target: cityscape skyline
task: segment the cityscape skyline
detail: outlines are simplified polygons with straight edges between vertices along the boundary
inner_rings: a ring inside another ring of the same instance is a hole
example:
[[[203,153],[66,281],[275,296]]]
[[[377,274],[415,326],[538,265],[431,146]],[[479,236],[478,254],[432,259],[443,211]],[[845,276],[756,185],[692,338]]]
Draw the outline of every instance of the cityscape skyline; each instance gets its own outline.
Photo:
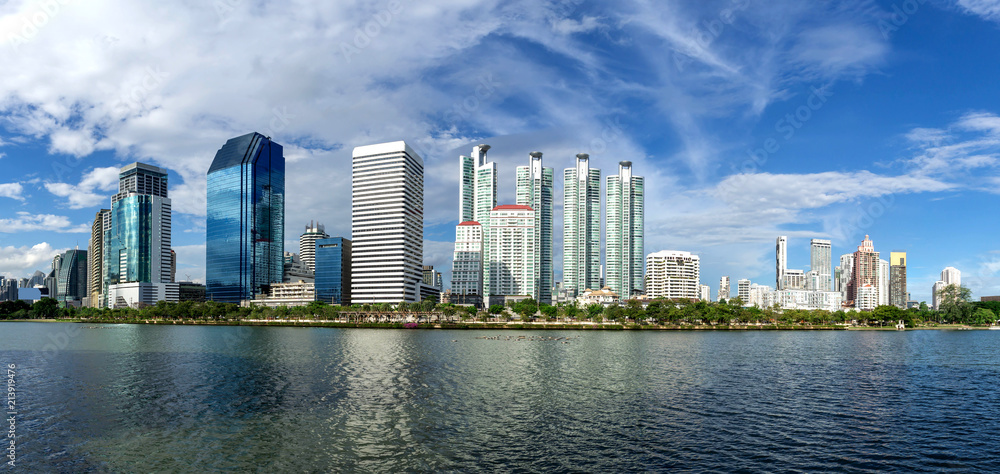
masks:
[[[464,21],[490,19],[431,61],[411,49],[443,47],[442,38],[406,27],[416,21],[409,6],[391,16],[395,26],[372,40],[372,47],[315,69],[281,51],[311,53],[353,40],[349,37],[320,41],[324,27],[309,25],[298,37],[247,37],[241,26],[260,19],[240,8],[224,19],[209,7],[179,9],[176,18],[165,19],[138,5],[124,29],[108,5],[88,6],[98,21],[81,21],[81,9],[66,8],[36,35],[4,51],[19,80],[0,85],[11,100],[0,135],[0,162],[8,173],[0,183],[0,273],[21,278],[49,268],[52,255],[85,245],[91,221],[113,192],[118,167],[139,160],[169,171],[178,279],[204,280],[204,176],[219,142],[254,129],[287,146],[290,168],[306,170],[289,178],[287,229],[298,229],[313,219],[327,222],[329,235],[346,235],[348,185],[343,169],[353,146],[405,138],[425,160],[428,167],[424,263],[449,272],[457,221],[452,203],[459,188],[453,159],[476,143],[491,142],[502,181],[498,202],[514,203],[508,176],[530,150],[544,151],[548,165],[560,171],[579,153],[586,153],[609,176],[617,162],[630,159],[648,180],[645,252],[679,248],[701,256],[702,283],[713,285],[722,275],[768,282],[775,235],[790,236],[788,268],[808,268],[808,238],[831,239],[835,256],[848,252],[866,233],[885,245],[883,252],[904,248],[908,253],[908,285],[914,299],[926,301],[942,267],[958,267],[976,296],[1000,294],[1000,255],[991,239],[998,225],[970,214],[996,198],[992,175],[1000,97],[978,78],[993,76],[998,66],[976,46],[996,40],[996,19],[988,11],[951,2],[925,3],[896,25],[892,2],[805,9],[787,1],[764,5],[722,1],[651,7],[594,3],[554,13],[532,4],[509,6],[470,5]],[[304,13],[328,19],[329,31],[353,31],[371,20],[370,12],[347,11],[338,6],[308,6]],[[203,51],[247,40],[269,42],[252,55],[240,48],[213,65],[177,59],[177,47]],[[554,273],[561,280],[561,179],[554,180]],[[67,42],[71,24],[89,31],[95,39],[74,52],[48,46]],[[149,34],[165,21],[197,24],[196,30],[180,27],[163,37]],[[538,47],[514,58],[502,52],[514,38]],[[59,78],[37,76],[46,64],[66,65]],[[33,5],[9,5],[13,18],[31,17]],[[288,12],[274,12],[275,24],[300,25]],[[442,26],[457,25],[443,10],[429,13]],[[470,57],[495,65],[464,71]],[[782,31],[774,43],[760,43],[764,31]],[[284,248],[296,252],[296,232],[287,232]],[[537,72],[531,79],[504,73],[518,68]],[[648,48],[627,47],[636,38],[653,39]],[[221,24],[231,35],[205,35]],[[503,15],[507,8],[523,8],[524,15]],[[719,23],[723,10],[732,13],[732,23]],[[961,246],[943,245],[958,237]],[[143,55],[130,54],[141,43]],[[50,83],[44,92],[32,85]]]

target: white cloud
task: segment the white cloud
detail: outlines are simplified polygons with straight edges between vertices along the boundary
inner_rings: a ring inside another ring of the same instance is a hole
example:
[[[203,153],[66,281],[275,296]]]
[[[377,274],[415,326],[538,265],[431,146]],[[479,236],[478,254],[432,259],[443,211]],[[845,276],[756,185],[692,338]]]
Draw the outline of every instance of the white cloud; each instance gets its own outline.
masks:
[[[957,2],[958,6],[966,12],[980,16],[988,20],[995,21],[1000,21],[1000,1],[996,0],[958,0]]]
[[[0,218],[0,233],[13,233],[39,231],[66,233],[88,233],[92,230],[89,224],[73,225],[68,217],[48,214],[34,215],[27,212],[18,212],[14,218]]]
[[[18,183],[5,183],[0,185],[0,197],[5,197],[22,201],[26,200],[25,199],[22,194],[23,192],[23,188],[22,184]]]
[[[591,16],[587,16],[578,21],[568,18],[554,21],[552,26],[555,31],[561,34],[566,35],[578,33],[585,33],[599,29],[602,25],[598,18]]]
[[[0,247],[0,274],[10,278],[21,278],[31,274],[37,269],[47,273],[51,270],[51,262],[55,255],[66,251],[66,249],[55,249],[48,242],[43,242],[30,247],[25,246],[21,247]]]
[[[205,268],[206,246],[203,244],[199,245],[175,246],[171,248],[177,253],[177,266],[176,277],[177,281],[192,281],[200,283],[205,283]]]
[[[106,204],[109,198],[108,193],[117,190],[119,178],[119,167],[106,167],[104,168],[96,168],[86,173],[78,185],[73,185],[65,183],[44,183],[45,188],[54,195],[68,199],[68,206],[72,209],[80,209],[93,207]]]

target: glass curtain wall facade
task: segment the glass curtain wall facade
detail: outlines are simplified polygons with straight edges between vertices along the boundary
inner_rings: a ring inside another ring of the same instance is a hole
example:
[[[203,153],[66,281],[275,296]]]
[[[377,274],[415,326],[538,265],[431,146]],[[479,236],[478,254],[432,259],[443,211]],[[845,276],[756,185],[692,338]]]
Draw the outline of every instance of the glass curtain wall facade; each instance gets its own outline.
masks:
[[[315,291],[317,300],[332,304],[345,306],[350,305],[351,285],[351,241],[340,237],[317,239],[315,251]]]
[[[540,304],[552,304],[553,269],[553,169],[542,166],[542,152],[531,152],[529,166],[521,166],[516,168],[516,205],[527,206],[535,211],[535,240],[538,250],[534,255],[533,267],[537,273],[533,283],[539,288],[533,292]],[[486,232],[489,243],[486,254],[487,266],[498,260],[492,256],[493,243],[497,241],[488,230]],[[495,288],[491,280],[489,294],[498,294]],[[490,272],[490,280],[496,273],[491,269],[483,269]]]
[[[256,132],[231,139],[218,151],[208,174],[206,245],[206,296],[209,300],[231,303],[252,299],[263,292],[262,287],[281,282],[283,273],[284,228],[285,164],[282,146]]]
[[[607,197],[606,210],[607,214],[606,237],[606,285],[624,300],[643,292],[644,286],[643,272],[644,268],[644,177],[632,175],[632,162],[622,160],[619,164],[619,175],[607,177]]]
[[[589,154],[577,154],[576,167],[564,169],[563,242],[563,286],[573,298],[583,294],[586,289],[601,289],[600,245],[601,233],[600,170],[590,168]]]
[[[82,250],[69,250],[62,256],[57,275],[57,299],[61,305],[79,307],[82,302],[83,298],[87,297],[87,252]]]

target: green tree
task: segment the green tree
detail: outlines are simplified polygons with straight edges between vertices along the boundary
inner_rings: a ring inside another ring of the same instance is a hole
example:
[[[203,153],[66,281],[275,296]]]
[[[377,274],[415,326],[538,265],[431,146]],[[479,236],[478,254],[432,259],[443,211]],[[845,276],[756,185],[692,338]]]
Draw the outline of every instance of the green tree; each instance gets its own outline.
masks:
[[[625,307],[623,311],[626,318],[630,320],[637,321],[643,319],[645,315],[645,311],[640,301],[635,299],[631,299],[626,302]]]
[[[547,320],[552,321],[556,320],[558,316],[558,307],[550,305],[541,305],[539,310],[542,314]]]
[[[47,319],[54,318],[59,312],[59,302],[55,299],[46,297],[36,302],[32,305],[31,312],[35,318],[40,318]]]
[[[973,324],[993,324],[996,320],[996,314],[989,309],[983,308],[977,308],[973,314],[970,322]]]
[[[578,317],[580,310],[578,306],[576,301],[571,301],[562,306],[563,313],[566,317],[570,319],[574,319]]]
[[[595,303],[596,304],[591,304],[586,307],[587,313],[587,317],[592,320],[595,320],[604,313],[605,310],[603,306]]]
[[[493,304],[495,305],[490,305],[488,309],[489,314],[496,315],[503,313],[504,309],[505,309],[503,305],[497,304]]]
[[[971,295],[971,290],[966,287],[952,284],[946,286],[938,291],[937,295],[940,302],[939,309],[946,319],[951,322],[964,322],[972,316],[972,307],[970,303]]]
[[[883,305],[875,308],[872,312],[872,320],[881,321],[883,324],[888,325],[894,324],[898,321],[907,319],[905,312],[897,307],[892,305]]]
[[[540,307],[535,300],[531,298],[527,298],[527,299],[520,301],[515,304],[513,309],[515,313],[519,314],[525,320],[533,318]]]

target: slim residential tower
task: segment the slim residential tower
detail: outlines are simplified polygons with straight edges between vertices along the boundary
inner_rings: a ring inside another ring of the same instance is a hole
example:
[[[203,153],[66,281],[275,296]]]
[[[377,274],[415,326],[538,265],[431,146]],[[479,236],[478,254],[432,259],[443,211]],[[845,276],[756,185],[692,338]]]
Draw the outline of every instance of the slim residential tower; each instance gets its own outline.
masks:
[[[569,295],[575,298],[588,289],[597,289],[601,287],[600,245],[601,222],[600,207],[600,170],[590,168],[589,155],[579,153],[576,157],[576,167],[564,169],[563,240],[563,284]]]
[[[516,196],[517,205],[526,206],[535,211],[535,219],[537,250],[533,252],[534,268],[538,275],[534,282],[538,287],[533,293],[540,304],[551,304],[552,300],[551,294],[553,281],[553,169],[542,167],[542,152],[531,152],[529,165],[517,167]],[[490,269],[490,276],[497,274]],[[497,293],[491,287],[491,294]],[[490,236],[491,245],[495,240]],[[491,256],[489,262],[495,261]],[[487,253],[491,253],[493,249],[489,249]]]
[[[623,160],[619,165],[618,175],[607,177],[607,195],[606,210],[607,214],[606,241],[606,286],[625,300],[643,292],[644,288],[644,178],[640,176],[633,176],[632,162]]]

